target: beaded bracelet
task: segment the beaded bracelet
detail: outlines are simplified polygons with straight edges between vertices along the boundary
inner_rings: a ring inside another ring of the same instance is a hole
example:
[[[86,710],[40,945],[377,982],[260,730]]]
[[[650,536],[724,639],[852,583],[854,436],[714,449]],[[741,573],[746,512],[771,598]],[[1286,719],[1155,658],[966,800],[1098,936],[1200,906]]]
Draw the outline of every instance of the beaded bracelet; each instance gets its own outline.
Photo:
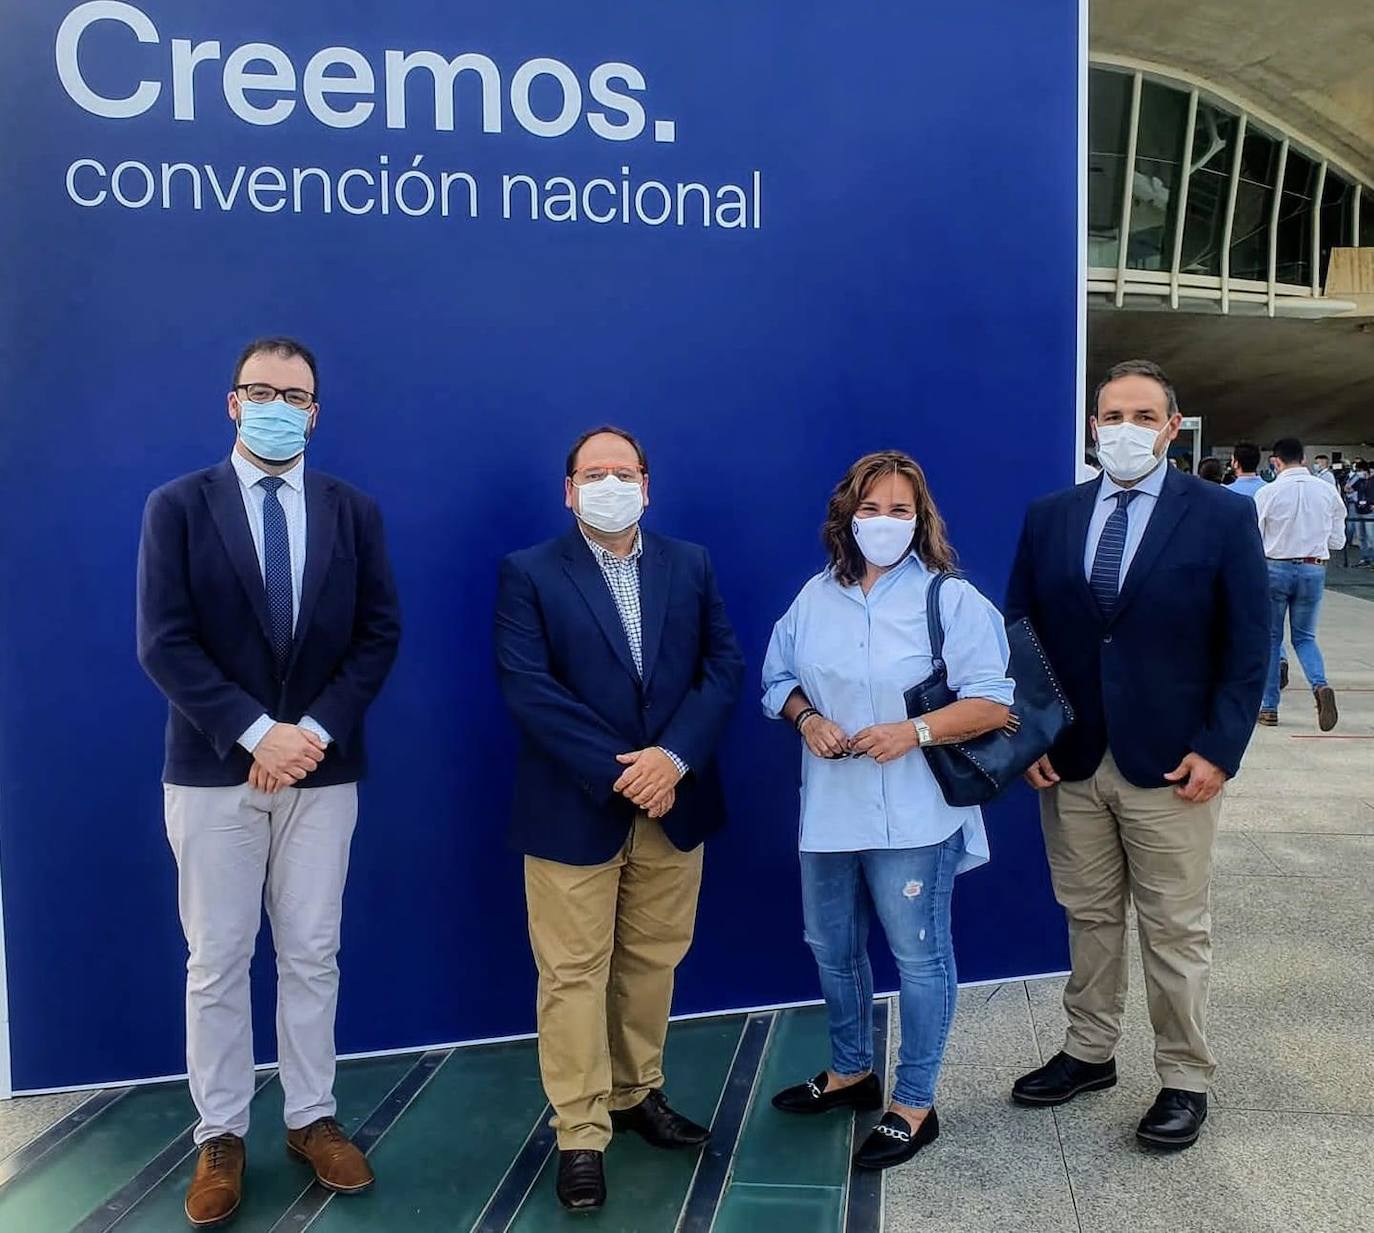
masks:
[[[794,722],[794,726],[799,734],[805,722],[808,718],[821,714],[815,707],[808,707],[800,713]]]

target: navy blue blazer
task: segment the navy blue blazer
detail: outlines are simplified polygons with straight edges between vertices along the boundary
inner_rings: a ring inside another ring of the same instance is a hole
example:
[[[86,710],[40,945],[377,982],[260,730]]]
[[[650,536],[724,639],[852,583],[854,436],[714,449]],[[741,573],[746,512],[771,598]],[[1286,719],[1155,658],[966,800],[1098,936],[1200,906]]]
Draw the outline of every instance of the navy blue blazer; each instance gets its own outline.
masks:
[[[146,502],[139,553],[137,604],[137,644],[140,663],[169,701],[164,782],[192,786],[230,786],[246,783],[253,759],[236,741],[264,712],[279,722],[297,722],[308,713],[334,738],[319,768],[298,786],[315,787],[358,781],[365,772],[363,715],[381,688],[397,653],[400,632],[399,609],[378,507],[371,498],[330,475],[306,471],[307,546],[300,612],[284,678],[279,676],[272,650],[265,588],[236,472],[228,460],[215,467],[183,476],[154,491]]]
[[[565,536],[508,556],[502,564],[495,620],[495,653],[502,692],[522,735],[510,836],[513,847],[529,855],[579,866],[607,862],[625,844],[636,808],[612,788],[624,770],[616,755],[658,745],[684,759],[691,771],[678,786],[675,806],[661,822],[670,839],[680,850],[691,850],[725,822],[724,796],[713,753],[741,690],[745,664],[720,596],[707,552],[699,546],[644,533],[640,568],[644,680],[637,673],[616,605],[599,565],[578,529]]]
[[[1063,780],[1079,781],[1092,777],[1109,748],[1125,779],[1140,788],[1159,788],[1188,752],[1195,752],[1234,776],[1256,724],[1270,654],[1268,572],[1251,501],[1170,468],[1110,621],[1103,619],[1083,574],[1088,527],[1101,479],[1038,500],[1027,511],[1004,608],[1008,622],[1029,616],[1074,709],[1077,719],[1048,755]]]

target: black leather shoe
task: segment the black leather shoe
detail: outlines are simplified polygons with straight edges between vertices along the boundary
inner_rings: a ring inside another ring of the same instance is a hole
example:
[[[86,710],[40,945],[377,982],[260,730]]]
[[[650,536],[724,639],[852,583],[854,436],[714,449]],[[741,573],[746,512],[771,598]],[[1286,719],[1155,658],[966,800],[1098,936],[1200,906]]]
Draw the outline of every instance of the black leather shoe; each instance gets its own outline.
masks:
[[[1280,689],[1282,690],[1288,687],[1290,677],[1289,662],[1285,659],[1280,661]]]
[[[557,1196],[563,1207],[571,1211],[593,1211],[605,1206],[606,1190],[602,1152],[591,1150],[560,1151],[557,1182]]]
[[[708,1141],[711,1132],[673,1110],[659,1089],[649,1093],[639,1105],[627,1110],[611,1111],[612,1126],[617,1130],[628,1130],[636,1132],[652,1146],[665,1149],[698,1148]]]
[[[822,1072],[815,1079],[780,1091],[772,1099],[773,1106],[781,1111],[806,1115],[823,1113],[836,1108],[848,1108],[860,1111],[873,1111],[883,1106],[883,1091],[876,1074],[871,1073],[860,1082],[841,1088],[827,1090],[828,1072]]]
[[[854,1167],[871,1170],[881,1170],[902,1164],[910,1160],[925,1146],[935,1141],[939,1134],[939,1119],[935,1108],[931,1109],[914,1133],[905,1118],[893,1112],[887,1112],[863,1144],[854,1159]]]
[[[1012,1095],[1014,1102],[1027,1106],[1048,1107],[1062,1105],[1082,1092],[1110,1088],[1118,1082],[1114,1058],[1102,1063],[1089,1063],[1081,1061],[1061,1051],[1043,1066],[1019,1078],[1013,1086]]]
[[[1163,1088],[1137,1128],[1137,1139],[1149,1146],[1165,1150],[1178,1150],[1191,1146],[1197,1139],[1207,1116],[1207,1094],[1168,1088]]]

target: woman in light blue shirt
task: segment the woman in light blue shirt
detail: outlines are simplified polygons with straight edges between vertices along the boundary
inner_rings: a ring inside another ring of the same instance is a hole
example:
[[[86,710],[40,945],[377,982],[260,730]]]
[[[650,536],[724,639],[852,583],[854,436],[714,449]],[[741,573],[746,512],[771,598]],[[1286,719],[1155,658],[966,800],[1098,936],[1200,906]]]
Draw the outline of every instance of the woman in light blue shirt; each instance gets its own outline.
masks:
[[[904,453],[888,452],[865,456],[852,466],[831,496],[824,536],[831,564],[807,583],[774,630],[763,673],[765,712],[793,723],[802,737],[801,866],[806,939],[815,954],[830,1021],[832,1066],[812,1080],[777,1093],[772,1103],[788,1113],[820,1113],[833,1108],[876,1109],[882,1105],[882,1083],[872,1070],[872,975],[866,948],[870,917],[876,912],[900,972],[901,1050],[890,1108],[854,1159],[859,1167],[882,1168],[905,1162],[939,1134],[933,1094],[954,1010],[957,985],[949,917],[955,875],[986,862],[990,854],[979,808],[948,806],[919,746],[969,739],[1004,726],[1013,694],[1004,624],[996,608],[965,580],[947,583],[940,598],[948,679],[959,700],[917,722],[907,719],[903,693],[932,673],[924,600],[933,574],[953,569],[954,555],[920,467]]]

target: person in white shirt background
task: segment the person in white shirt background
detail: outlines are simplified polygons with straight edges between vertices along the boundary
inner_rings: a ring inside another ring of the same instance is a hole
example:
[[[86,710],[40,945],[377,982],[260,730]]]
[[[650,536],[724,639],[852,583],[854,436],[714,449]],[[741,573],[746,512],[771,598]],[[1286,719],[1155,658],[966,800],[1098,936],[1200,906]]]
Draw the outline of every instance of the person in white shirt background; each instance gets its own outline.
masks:
[[[1335,695],[1328,682],[1316,632],[1325,583],[1325,569],[1331,552],[1345,545],[1345,507],[1337,489],[1305,468],[1303,444],[1294,438],[1284,438],[1273,447],[1277,473],[1275,481],[1254,495],[1270,578],[1272,651],[1269,675],[1258,720],[1264,726],[1277,725],[1280,693],[1279,657],[1286,617],[1294,650],[1314,696],[1320,730],[1331,731],[1338,719]]]

